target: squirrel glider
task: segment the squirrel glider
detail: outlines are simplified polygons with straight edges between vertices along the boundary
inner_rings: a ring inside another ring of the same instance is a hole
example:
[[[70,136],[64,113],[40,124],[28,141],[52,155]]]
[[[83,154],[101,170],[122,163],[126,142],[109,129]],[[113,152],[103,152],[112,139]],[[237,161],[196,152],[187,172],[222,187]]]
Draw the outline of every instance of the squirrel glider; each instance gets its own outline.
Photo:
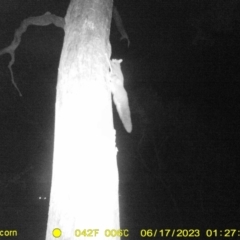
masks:
[[[129,133],[132,131],[132,124],[130,111],[128,97],[127,93],[124,87],[124,78],[122,73],[121,66],[122,59],[119,60],[113,59],[110,62],[108,58],[107,57],[108,60],[110,72],[109,71],[108,81],[108,85],[111,92],[113,96],[113,100],[120,118],[126,131]]]

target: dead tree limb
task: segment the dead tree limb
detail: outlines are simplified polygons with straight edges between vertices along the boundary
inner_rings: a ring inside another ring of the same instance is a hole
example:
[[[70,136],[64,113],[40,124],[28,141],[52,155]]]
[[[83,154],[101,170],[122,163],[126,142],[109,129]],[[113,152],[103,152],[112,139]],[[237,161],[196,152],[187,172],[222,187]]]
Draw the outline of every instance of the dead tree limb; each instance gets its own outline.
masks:
[[[130,44],[130,42],[129,38],[125,30],[122,19],[115,5],[113,8],[113,18],[115,22],[117,28],[121,35],[121,39],[119,40],[125,39],[127,40],[128,48]]]
[[[52,24],[56,26],[64,29],[65,22],[63,18],[50,13],[51,12],[46,12],[45,14],[40,16],[34,17],[30,17],[24,20],[23,21],[18,29],[15,31],[14,38],[11,44],[7,47],[1,50],[0,51],[0,56],[6,53],[9,53],[11,57],[11,61],[9,62],[8,67],[10,71],[11,77],[11,81],[14,86],[18,92],[21,97],[22,95],[14,80],[14,77],[12,69],[12,65],[14,64],[15,60],[15,51],[16,49],[19,45],[21,41],[21,37],[24,32],[26,31],[28,26],[31,25],[46,26]]]

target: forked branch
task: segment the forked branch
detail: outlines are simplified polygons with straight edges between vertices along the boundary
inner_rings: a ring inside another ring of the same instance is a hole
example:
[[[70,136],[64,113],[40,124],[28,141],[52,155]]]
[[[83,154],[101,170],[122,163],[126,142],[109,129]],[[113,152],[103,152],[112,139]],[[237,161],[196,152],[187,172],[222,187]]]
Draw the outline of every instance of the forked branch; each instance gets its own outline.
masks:
[[[58,27],[64,28],[65,23],[64,18],[56,16],[56,15],[49,13],[51,12],[46,12],[45,14],[40,16],[34,17],[30,17],[24,20],[23,21],[19,28],[15,31],[14,38],[11,44],[7,47],[1,50],[0,51],[0,56],[6,53],[9,53],[11,57],[11,61],[9,62],[8,67],[10,71],[11,77],[11,81],[14,86],[17,90],[20,96],[22,96],[22,95],[15,82],[12,69],[12,65],[14,64],[15,60],[15,51],[16,49],[19,45],[21,41],[21,37],[24,32],[26,31],[28,26],[31,25],[46,26],[52,24],[53,24]]]

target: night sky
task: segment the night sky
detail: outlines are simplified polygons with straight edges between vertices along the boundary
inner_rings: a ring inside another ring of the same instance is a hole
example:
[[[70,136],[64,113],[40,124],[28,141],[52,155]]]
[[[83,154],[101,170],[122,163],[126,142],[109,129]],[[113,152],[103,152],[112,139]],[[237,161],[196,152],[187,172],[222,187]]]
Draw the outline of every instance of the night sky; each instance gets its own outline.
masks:
[[[129,229],[132,234],[128,239],[140,239],[139,234],[141,229],[160,229],[164,228],[177,229],[200,229],[204,240],[205,229],[218,229],[235,228],[240,230],[240,213],[239,128],[240,42],[240,1],[234,0],[174,0],[134,0],[122,1],[115,1],[131,43],[129,49],[125,40],[120,41],[120,34],[112,22],[110,41],[112,45],[113,58],[123,59],[122,67],[125,78],[125,86],[128,93],[133,123],[133,130],[131,134],[126,133],[114,109],[114,121],[117,132],[118,160],[120,184],[121,227]],[[23,96],[21,98],[11,82],[8,66],[11,57],[7,54],[0,56],[0,219],[0,228],[18,229],[24,239],[31,238],[31,229],[39,227],[34,239],[44,239],[47,211],[47,202],[38,201],[38,196],[48,196],[50,188],[53,145],[55,95],[58,67],[64,35],[63,30],[51,25],[46,27],[30,26],[24,34],[20,45],[16,51],[16,58],[13,68],[15,81]],[[25,18],[41,15],[48,11],[61,17],[65,16],[69,1],[49,0],[1,0],[0,17],[0,50],[12,43],[14,32]],[[24,223],[32,224],[26,231]],[[41,213],[34,211],[36,205]]]

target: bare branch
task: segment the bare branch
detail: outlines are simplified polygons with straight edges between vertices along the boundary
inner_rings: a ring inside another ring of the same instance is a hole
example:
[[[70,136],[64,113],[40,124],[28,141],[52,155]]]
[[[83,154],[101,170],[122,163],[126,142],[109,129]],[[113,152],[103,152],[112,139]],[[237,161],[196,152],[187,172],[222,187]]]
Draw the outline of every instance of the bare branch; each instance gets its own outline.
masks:
[[[125,39],[127,40],[128,46],[129,48],[130,42],[129,38],[128,36],[123,25],[122,19],[115,5],[113,8],[113,18],[117,27],[117,28],[121,35],[121,39],[119,40]]]
[[[40,16],[34,17],[30,17],[24,20],[23,21],[19,28],[15,31],[14,38],[11,44],[7,47],[1,50],[0,51],[0,56],[6,53],[9,53],[11,57],[11,60],[8,65],[11,75],[11,81],[14,86],[17,90],[20,96],[22,96],[22,95],[15,82],[12,69],[12,65],[14,64],[15,58],[15,51],[16,49],[19,45],[21,41],[21,37],[24,32],[26,31],[28,26],[31,25],[46,26],[52,24],[53,24],[58,27],[60,27],[64,29],[65,23],[64,18],[56,16],[56,15],[49,13],[51,12],[46,12],[45,14]]]

